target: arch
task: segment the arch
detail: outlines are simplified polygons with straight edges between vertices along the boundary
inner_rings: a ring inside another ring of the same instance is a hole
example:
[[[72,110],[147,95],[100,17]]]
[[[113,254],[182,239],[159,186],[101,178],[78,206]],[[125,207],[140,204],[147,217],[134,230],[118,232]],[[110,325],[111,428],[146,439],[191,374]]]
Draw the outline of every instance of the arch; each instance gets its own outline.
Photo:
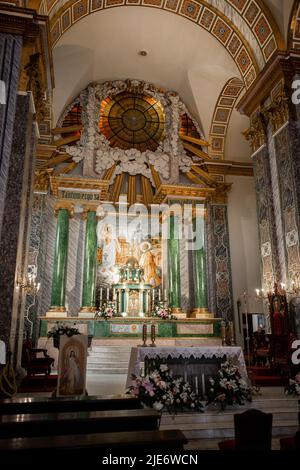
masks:
[[[255,0],[206,0],[148,0],[43,0],[41,9],[49,11],[52,45],[54,46],[68,29],[74,24],[91,14],[110,8],[128,6],[150,7],[164,10],[182,17],[197,24],[211,34],[224,46],[236,63],[244,80],[246,88],[250,87],[257,75],[278,48],[282,48],[283,40],[280,32],[271,14],[262,6],[262,2]],[[227,15],[218,9],[217,6],[224,10],[225,6]],[[44,5],[48,1],[48,10]]]
[[[288,32],[287,45],[288,43],[288,49],[300,49],[300,0],[294,0],[294,4],[292,10],[290,20]]]
[[[232,112],[234,108],[236,101],[244,88],[244,84],[239,78],[233,77],[227,81],[221,92],[216,104],[211,125],[209,140],[210,145],[209,152],[210,157],[214,160],[223,160],[224,158],[226,136]]]

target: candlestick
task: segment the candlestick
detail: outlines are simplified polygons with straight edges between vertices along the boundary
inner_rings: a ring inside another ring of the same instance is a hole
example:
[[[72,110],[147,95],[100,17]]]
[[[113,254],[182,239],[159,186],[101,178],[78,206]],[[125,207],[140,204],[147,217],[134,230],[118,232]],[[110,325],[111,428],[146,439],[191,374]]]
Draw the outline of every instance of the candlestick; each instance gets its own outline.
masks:
[[[230,341],[231,345],[234,345],[235,343],[234,336],[234,332],[233,323],[231,320],[229,323],[229,333]]]
[[[197,396],[198,394],[198,378],[199,377],[195,376],[195,389]]]
[[[142,336],[143,344],[140,346],[144,347],[147,347],[146,340],[147,342],[147,325],[145,322],[142,327]]]
[[[155,325],[153,322],[151,325],[151,342],[152,342],[150,346],[152,347],[156,347],[155,341],[156,335],[156,330]]]
[[[205,376],[203,372],[202,374],[202,378],[201,376],[202,380],[202,395],[205,396]]]
[[[221,334],[222,346],[226,345],[226,325],[224,321],[222,321],[221,324]]]

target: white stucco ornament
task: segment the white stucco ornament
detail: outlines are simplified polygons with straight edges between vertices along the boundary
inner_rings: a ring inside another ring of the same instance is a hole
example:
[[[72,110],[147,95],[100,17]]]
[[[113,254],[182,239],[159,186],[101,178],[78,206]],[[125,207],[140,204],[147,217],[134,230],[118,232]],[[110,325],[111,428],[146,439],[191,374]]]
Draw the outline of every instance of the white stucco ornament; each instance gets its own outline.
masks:
[[[153,166],[163,180],[168,181],[172,173],[172,165],[176,166],[184,173],[188,172],[193,164],[193,159],[186,154],[179,136],[179,131],[181,123],[181,115],[188,112],[177,94],[160,90],[147,83],[135,80],[109,82],[91,85],[80,94],[80,101],[82,109],[82,115],[83,131],[79,142],[75,145],[66,147],[66,152],[71,155],[75,162],[79,162],[85,158],[93,159],[95,172],[101,175],[115,163],[116,167],[113,177],[124,172],[130,175],[142,175],[149,179],[152,185],[155,185],[149,165]],[[155,152],[149,150],[142,152],[134,148],[126,150],[110,146],[110,142],[99,132],[100,104],[103,99],[134,88],[141,94],[149,95],[162,104],[165,114],[165,133],[164,138]],[[198,124],[193,120],[196,127],[202,136]]]

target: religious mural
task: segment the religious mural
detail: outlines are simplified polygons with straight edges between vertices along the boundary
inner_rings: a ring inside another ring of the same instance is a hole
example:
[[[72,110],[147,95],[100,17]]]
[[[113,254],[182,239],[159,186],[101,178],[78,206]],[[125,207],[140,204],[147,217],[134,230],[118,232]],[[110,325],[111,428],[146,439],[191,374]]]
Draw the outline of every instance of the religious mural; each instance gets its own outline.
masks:
[[[139,222],[133,228],[129,228],[127,235],[123,232],[122,226],[118,237],[114,225],[103,221],[99,221],[97,227],[97,231],[98,249],[97,254],[98,268],[97,272],[100,285],[109,285],[117,283],[120,277],[120,269],[126,265],[130,261],[142,270],[142,276],[143,282],[150,285],[154,288],[161,285],[162,277],[162,261],[161,240],[159,236],[151,238],[151,234],[145,234]]]

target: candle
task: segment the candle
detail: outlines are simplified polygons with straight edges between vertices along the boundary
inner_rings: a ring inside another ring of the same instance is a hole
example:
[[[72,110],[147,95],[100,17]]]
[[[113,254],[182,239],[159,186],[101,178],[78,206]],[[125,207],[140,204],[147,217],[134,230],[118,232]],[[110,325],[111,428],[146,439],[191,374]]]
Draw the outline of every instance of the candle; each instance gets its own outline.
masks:
[[[195,376],[195,391],[198,396],[198,378],[199,377]]]
[[[112,300],[115,301],[116,295],[116,290],[117,289],[113,288],[113,295]]]
[[[109,301],[109,288],[107,288],[107,301]]]
[[[158,292],[158,300],[161,301],[161,290],[159,287]]]
[[[165,288],[164,290],[164,300],[166,303],[167,299],[167,292]]]
[[[202,374],[202,393],[204,397],[205,395],[205,376],[203,372]]]
[[[259,289],[256,289],[256,294],[258,297],[260,292]]]
[[[155,298],[155,289],[153,289],[152,292],[152,299],[154,302]]]
[[[100,287],[100,302],[102,302],[102,295],[103,295],[102,291],[103,291],[102,287]]]

